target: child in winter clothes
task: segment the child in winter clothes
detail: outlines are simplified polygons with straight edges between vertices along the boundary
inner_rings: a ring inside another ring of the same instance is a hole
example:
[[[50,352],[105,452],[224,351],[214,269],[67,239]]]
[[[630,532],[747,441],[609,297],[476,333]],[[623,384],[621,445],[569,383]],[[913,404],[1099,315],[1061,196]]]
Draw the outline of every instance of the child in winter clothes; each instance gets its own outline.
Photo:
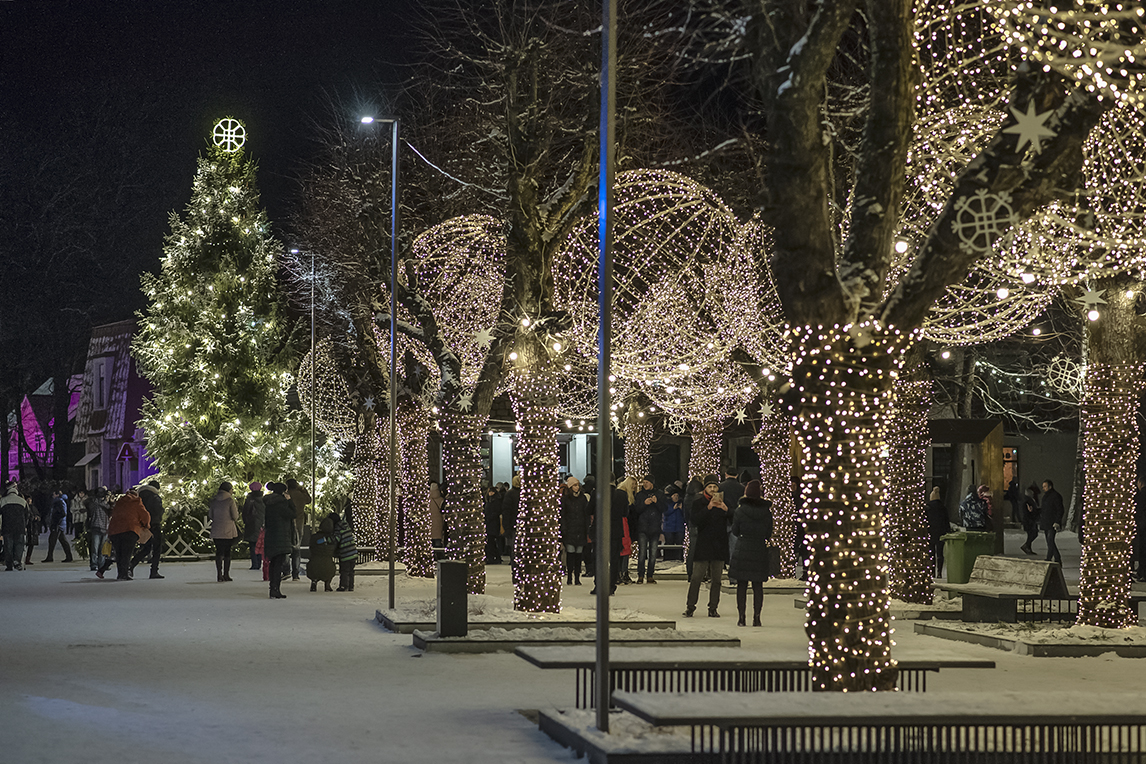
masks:
[[[335,550],[334,525],[330,517],[323,519],[317,532],[312,534],[309,547],[309,559],[306,569],[307,575],[311,580],[311,592],[316,591],[318,582],[323,582],[325,591],[333,591],[331,582],[335,574],[334,554]]]
[[[334,556],[339,562],[339,569],[340,585],[336,591],[354,591],[354,568],[358,554],[354,539],[353,531],[348,524],[343,521],[337,512],[332,512],[328,518],[332,523],[335,546]]]

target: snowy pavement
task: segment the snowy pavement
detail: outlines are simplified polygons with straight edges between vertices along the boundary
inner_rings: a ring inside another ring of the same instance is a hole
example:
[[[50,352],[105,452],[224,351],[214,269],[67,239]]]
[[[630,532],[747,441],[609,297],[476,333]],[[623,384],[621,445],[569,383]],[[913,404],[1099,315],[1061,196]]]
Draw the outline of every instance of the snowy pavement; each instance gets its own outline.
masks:
[[[165,764],[247,762],[542,762],[574,759],[573,754],[545,738],[519,710],[573,706],[573,671],[542,671],[511,655],[424,655],[413,649],[410,634],[390,634],[373,621],[375,611],[386,606],[387,578],[361,575],[353,593],[310,593],[307,581],[284,584],[285,600],[270,601],[261,574],[238,560],[229,584],[216,583],[212,562],[164,564],[165,580],[99,581],[85,564],[37,564],[27,572],[0,572],[0,732],[5,742],[0,759],[24,764],[78,760],[88,762],[161,761]],[[1027,690],[1049,703],[1071,703],[1080,691],[1139,691],[1146,676],[1146,663],[1117,657],[1036,659],[914,634],[906,622],[895,634],[901,654],[995,659],[997,670],[950,670],[928,679],[928,689],[981,691],[988,706],[994,690]],[[803,612],[793,607],[792,595],[766,596],[763,628],[737,628],[734,596],[723,595],[719,618],[681,618],[687,583],[667,581],[620,587],[615,604],[677,621],[681,630],[715,630],[741,638],[745,649],[804,653]],[[434,582],[398,578],[397,600],[433,597]],[[512,597],[508,565],[490,567],[488,594]],[[592,608],[591,579],[566,591],[566,604]]]

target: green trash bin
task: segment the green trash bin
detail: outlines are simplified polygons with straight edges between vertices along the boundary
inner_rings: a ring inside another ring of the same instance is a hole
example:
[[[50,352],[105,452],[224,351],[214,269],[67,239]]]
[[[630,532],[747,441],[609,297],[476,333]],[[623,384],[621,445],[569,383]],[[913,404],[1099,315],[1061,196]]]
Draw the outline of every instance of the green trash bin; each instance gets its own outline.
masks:
[[[947,568],[947,583],[968,583],[975,560],[979,555],[990,555],[994,553],[995,536],[994,532],[970,531],[962,531],[944,535],[940,538],[945,544],[944,555]]]

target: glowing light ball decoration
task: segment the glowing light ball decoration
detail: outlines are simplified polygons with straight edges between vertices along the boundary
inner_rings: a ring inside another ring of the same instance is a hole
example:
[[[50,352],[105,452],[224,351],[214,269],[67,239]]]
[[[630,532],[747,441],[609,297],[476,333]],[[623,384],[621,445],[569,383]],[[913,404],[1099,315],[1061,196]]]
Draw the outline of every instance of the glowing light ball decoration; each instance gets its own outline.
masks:
[[[330,437],[350,442],[356,438],[357,417],[350,403],[350,395],[344,379],[337,371],[332,351],[332,341],[328,338],[322,338],[316,345],[314,354],[308,352],[300,363],[296,378],[297,388],[302,409],[308,418],[312,410],[311,365],[317,355],[317,365],[313,371],[317,396],[313,402],[316,426]]]
[[[404,561],[408,576],[432,578],[435,572],[431,535],[431,518],[429,510],[429,476],[428,437],[431,424],[428,409],[419,401],[406,396],[400,398],[396,412],[399,443],[399,506],[403,522],[404,538]]]
[[[891,621],[889,611],[888,560],[883,541],[883,503],[886,481],[884,470],[884,430],[891,385],[903,351],[912,339],[896,330],[869,322],[841,327],[806,327],[792,330],[796,357],[793,386],[786,399],[796,419],[804,458],[803,500],[806,522],[806,541],[810,554],[806,631],[809,638],[809,657],[814,686],[822,690],[848,691],[864,689],[889,690],[896,687],[897,669],[891,654]]]
[[[931,403],[931,381],[911,381],[896,379],[893,388],[894,396],[888,428],[889,451],[887,460],[886,539],[890,564],[889,580],[892,596],[906,602],[931,604],[933,596],[930,554],[930,535],[925,504],[926,490],[928,430],[928,415]]]
[[[714,192],[677,173],[660,170],[638,170],[618,174],[615,190],[614,284],[612,365],[617,377],[634,381],[655,380],[670,385],[678,378],[724,364],[728,347],[706,305],[706,268],[736,243],[741,224]],[[584,356],[595,357],[597,336],[597,236],[595,216],[580,221],[554,260],[555,307],[568,311],[573,320],[568,335]]]
[[[1135,107],[1146,105],[1146,11],[1140,2],[1096,2],[1092,0],[1062,0],[1052,3],[1027,0],[995,0],[989,4],[1008,38],[1033,60],[1070,78],[1091,92],[1120,100]]]
[[[792,417],[786,413],[770,413],[769,406],[762,418],[760,430],[753,440],[753,445],[761,464],[761,480],[764,498],[771,500],[774,523],[772,545],[777,548],[780,558],[780,577],[794,578],[797,561],[795,547],[800,520],[793,501],[791,481],[793,472],[792,455]]]
[[[556,418],[554,414],[556,385],[552,373],[544,363],[521,364],[514,369],[510,394],[518,429],[516,452],[521,474],[519,507],[514,544],[514,609],[532,612],[559,612],[561,607],[561,583],[562,579],[558,469],[559,459]]]

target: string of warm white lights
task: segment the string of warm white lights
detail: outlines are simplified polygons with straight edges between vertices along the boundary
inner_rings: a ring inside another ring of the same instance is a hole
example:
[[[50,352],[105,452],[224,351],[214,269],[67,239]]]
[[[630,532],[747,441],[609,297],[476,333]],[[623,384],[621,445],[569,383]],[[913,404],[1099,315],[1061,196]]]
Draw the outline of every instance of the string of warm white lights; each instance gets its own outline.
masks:
[[[776,413],[762,417],[760,430],[753,440],[753,445],[761,464],[761,480],[764,498],[771,500],[774,523],[772,544],[779,552],[781,577],[794,577],[797,562],[795,548],[800,520],[793,501],[792,418],[788,413]]]
[[[650,472],[651,453],[650,449],[654,433],[654,429],[646,413],[633,402],[626,412],[622,435],[624,448],[625,468],[625,476],[635,476],[638,481]]]
[[[883,540],[884,460],[883,422],[892,380],[908,338],[896,330],[869,322],[841,327],[808,327],[792,330],[793,344],[797,349],[793,390],[787,399],[797,420],[803,454],[803,501],[810,561],[806,629],[809,639],[809,657],[815,685],[821,690],[894,689],[897,668],[891,657],[891,621],[889,613],[888,562]]]
[[[547,361],[515,366],[510,392],[518,433],[515,450],[520,470],[520,498],[514,543],[514,609],[532,612],[560,612],[562,573],[560,540],[559,463],[556,419],[554,415],[556,381]]]
[[[354,490],[351,497],[354,510],[354,530],[357,543],[380,550],[388,548],[389,483],[386,471],[388,444],[388,431],[377,422],[374,427],[368,429],[357,439],[351,463],[355,478]]]
[[[1025,55],[1042,64],[1046,70],[1053,69],[1071,78],[1091,92],[1115,98],[1134,106],[1146,105],[1146,10],[1139,2],[1097,2],[1093,0],[1061,0],[1057,3],[1035,2],[1031,0],[994,0],[986,5],[995,13],[1006,35]]]
[[[929,445],[928,418],[931,402],[931,382],[896,379],[893,387],[894,401],[887,427],[889,452],[886,461],[887,486],[885,535],[889,560],[889,585],[893,597],[906,602],[931,604],[933,596],[930,550],[930,538],[926,509],[927,449]]]
[[[342,376],[337,373],[330,338],[324,338],[317,341],[314,353],[308,352],[300,363],[297,375],[297,389],[303,411],[309,416],[313,410],[317,427],[331,437],[341,440],[354,440],[357,432],[357,417],[350,403],[349,390]],[[312,403],[311,396],[312,360],[316,355],[318,360],[313,373],[317,396]]]
[[[691,442],[689,465],[689,477],[702,478],[708,474],[720,474],[723,443],[723,422],[708,420],[690,422]]]

